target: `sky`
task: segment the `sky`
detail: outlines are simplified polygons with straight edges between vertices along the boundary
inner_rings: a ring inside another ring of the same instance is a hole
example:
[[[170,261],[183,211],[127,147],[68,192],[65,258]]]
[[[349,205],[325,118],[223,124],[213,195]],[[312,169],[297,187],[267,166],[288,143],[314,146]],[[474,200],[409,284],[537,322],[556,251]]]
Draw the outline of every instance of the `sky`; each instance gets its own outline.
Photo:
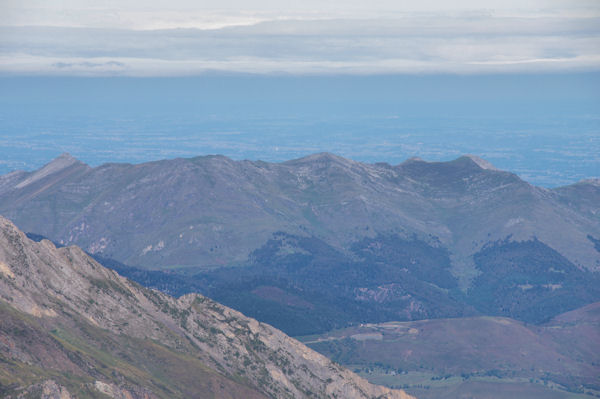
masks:
[[[463,1],[346,0],[322,1],[226,0],[222,1],[160,0],[135,1],[129,0],[1,0],[0,5],[0,75],[116,76],[188,76],[213,72],[267,74],[455,74],[581,72],[598,70],[600,66],[600,2],[595,0]]]

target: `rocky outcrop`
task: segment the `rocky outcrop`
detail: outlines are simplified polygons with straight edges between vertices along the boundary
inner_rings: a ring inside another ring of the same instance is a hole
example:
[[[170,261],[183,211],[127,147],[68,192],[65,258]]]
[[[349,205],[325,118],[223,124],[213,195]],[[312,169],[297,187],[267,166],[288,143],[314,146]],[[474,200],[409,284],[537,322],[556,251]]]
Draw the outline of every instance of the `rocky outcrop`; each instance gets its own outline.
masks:
[[[20,392],[16,394],[9,394],[6,396],[2,396],[6,399],[24,399],[28,398],[51,399],[72,399],[73,397],[66,388],[58,384],[53,380],[47,380],[40,383],[34,384],[24,389],[20,390]]]
[[[35,366],[47,366],[79,377],[63,382],[79,389],[91,389],[114,398],[187,397],[174,386],[164,386],[153,380],[158,375],[199,361],[198,371],[187,367],[173,378],[191,378],[189,374],[202,373],[192,378],[205,379],[213,394],[219,397],[326,398],[411,398],[403,392],[373,385],[269,325],[258,322],[200,295],[192,294],[177,299],[153,290],[146,289],[101,266],[76,247],[56,248],[50,241],[32,242],[8,220],[0,217],[0,306],[6,321],[0,328],[0,355],[22,365],[29,379],[37,376]],[[70,395],[67,391],[49,383],[48,395]],[[138,358],[152,358],[161,363],[143,363]],[[15,371],[12,376],[18,382],[25,378]],[[196,397],[210,397],[208,392],[197,392]],[[27,345],[31,337],[36,337],[37,345]],[[64,362],[55,361],[64,355]]]

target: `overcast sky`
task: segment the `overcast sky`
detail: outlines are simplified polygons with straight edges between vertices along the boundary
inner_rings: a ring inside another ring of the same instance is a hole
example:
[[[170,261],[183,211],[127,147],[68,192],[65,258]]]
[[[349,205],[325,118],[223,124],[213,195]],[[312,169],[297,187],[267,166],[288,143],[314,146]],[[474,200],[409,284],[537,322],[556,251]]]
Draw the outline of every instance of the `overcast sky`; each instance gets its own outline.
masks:
[[[0,74],[167,76],[193,75],[211,71],[303,74],[450,73],[574,72],[600,69],[600,2],[595,0],[447,1],[351,0],[339,1],[223,0],[219,1],[165,0],[136,1],[132,0],[1,0],[0,5]]]

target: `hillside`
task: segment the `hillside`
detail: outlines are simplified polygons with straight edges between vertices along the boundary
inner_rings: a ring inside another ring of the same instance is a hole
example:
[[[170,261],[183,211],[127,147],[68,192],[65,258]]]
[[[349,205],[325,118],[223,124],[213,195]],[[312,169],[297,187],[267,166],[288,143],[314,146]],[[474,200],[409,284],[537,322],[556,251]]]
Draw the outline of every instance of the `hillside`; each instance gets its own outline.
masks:
[[[324,153],[282,163],[234,161],[221,155],[159,161],[142,164],[106,164],[92,169],[65,153],[36,172],[14,172],[0,178],[0,213],[10,218],[25,231],[38,233],[65,244],[76,244],[93,253],[100,253],[130,265],[147,267],[232,265],[245,262],[250,253],[264,244],[276,232],[317,236],[337,248],[344,248],[361,238],[398,231],[424,239],[432,235],[453,252],[453,268],[467,267],[463,259],[477,253],[485,244],[510,237],[514,240],[527,240],[534,236],[578,266],[594,270],[600,268],[600,254],[587,236],[600,238],[597,184],[592,181],[552,190],[532,186],[510,173],[497,170],[474,156],[465,156],[449,162],[427,162],[413,158],[399,165],[361,163]]]
[[[515,175],[497,169],[480,158],[466,155],[450,162],[428,162],[413,158],[398,165],[366,164],[324,153],[281,163],[235,161],[219,155],[139,164],[107,164],[92,168],[65,154],[36,172],[16,172],[0,177],[0,213],[14,220],[21,229],[66,245],[76,244],[100,259],[136,267],[118,270],[143,283],[178,295],[197,291],[294,335],[315,333],[359,323],[486,315],[505,316],[531,323],[542,323],[561,313],[600,300],[600,192],[595,179],[552,190],[532,186]]]
[[[0,217],[0,384],[0,393],[3,398],[27,397],[154,398],[286,398],[320,397],[359,398],[410,398],[402,392],[372,385],[277,330],[199,295],[191,294],[178,299],[140,286],[103,267],[75,246],[56,248],[49,240],[31,241],[8,220]]]
[[[448,398],[481,397],[493,399],[510,398],[582,398],[600,395],[600,303],[595,303],[561,315],[542,325],[532,326],[508,318],[492,317],[478,317],[369,324],[302,338],[303,342],[331,358],[353,369],[373,382],[402,388],[422,398]]]

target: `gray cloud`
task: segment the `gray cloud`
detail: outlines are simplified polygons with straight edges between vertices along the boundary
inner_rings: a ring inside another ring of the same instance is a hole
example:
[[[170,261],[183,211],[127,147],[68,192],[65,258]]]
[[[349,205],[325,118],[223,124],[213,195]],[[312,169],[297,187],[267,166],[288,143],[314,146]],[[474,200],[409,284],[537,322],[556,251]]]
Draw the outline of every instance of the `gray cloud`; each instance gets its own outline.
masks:
[[[51,65],[53,67],[60,69],[84,68],[98,68],[115,67],[122,68],[126,66],[124,63],[115,61],[110,61],[106,62],[99,63],[89,62],[82,62],[74,63],[58,62]]]
[[[271,20],[243,26],[231,26],[215,29],[163,29],[138,30],[109,28],[5,26],[0,28],[0,72],[14,74],[105,74],[142,76],[187,75],[213,70],[259,73],[464,73],[597,70],[600,66],[600,17],[588,16],[559,17],[550,15],[500,17],[487,13],[468,13],[454,16],[417,13],[393,17],[334,19]]]

